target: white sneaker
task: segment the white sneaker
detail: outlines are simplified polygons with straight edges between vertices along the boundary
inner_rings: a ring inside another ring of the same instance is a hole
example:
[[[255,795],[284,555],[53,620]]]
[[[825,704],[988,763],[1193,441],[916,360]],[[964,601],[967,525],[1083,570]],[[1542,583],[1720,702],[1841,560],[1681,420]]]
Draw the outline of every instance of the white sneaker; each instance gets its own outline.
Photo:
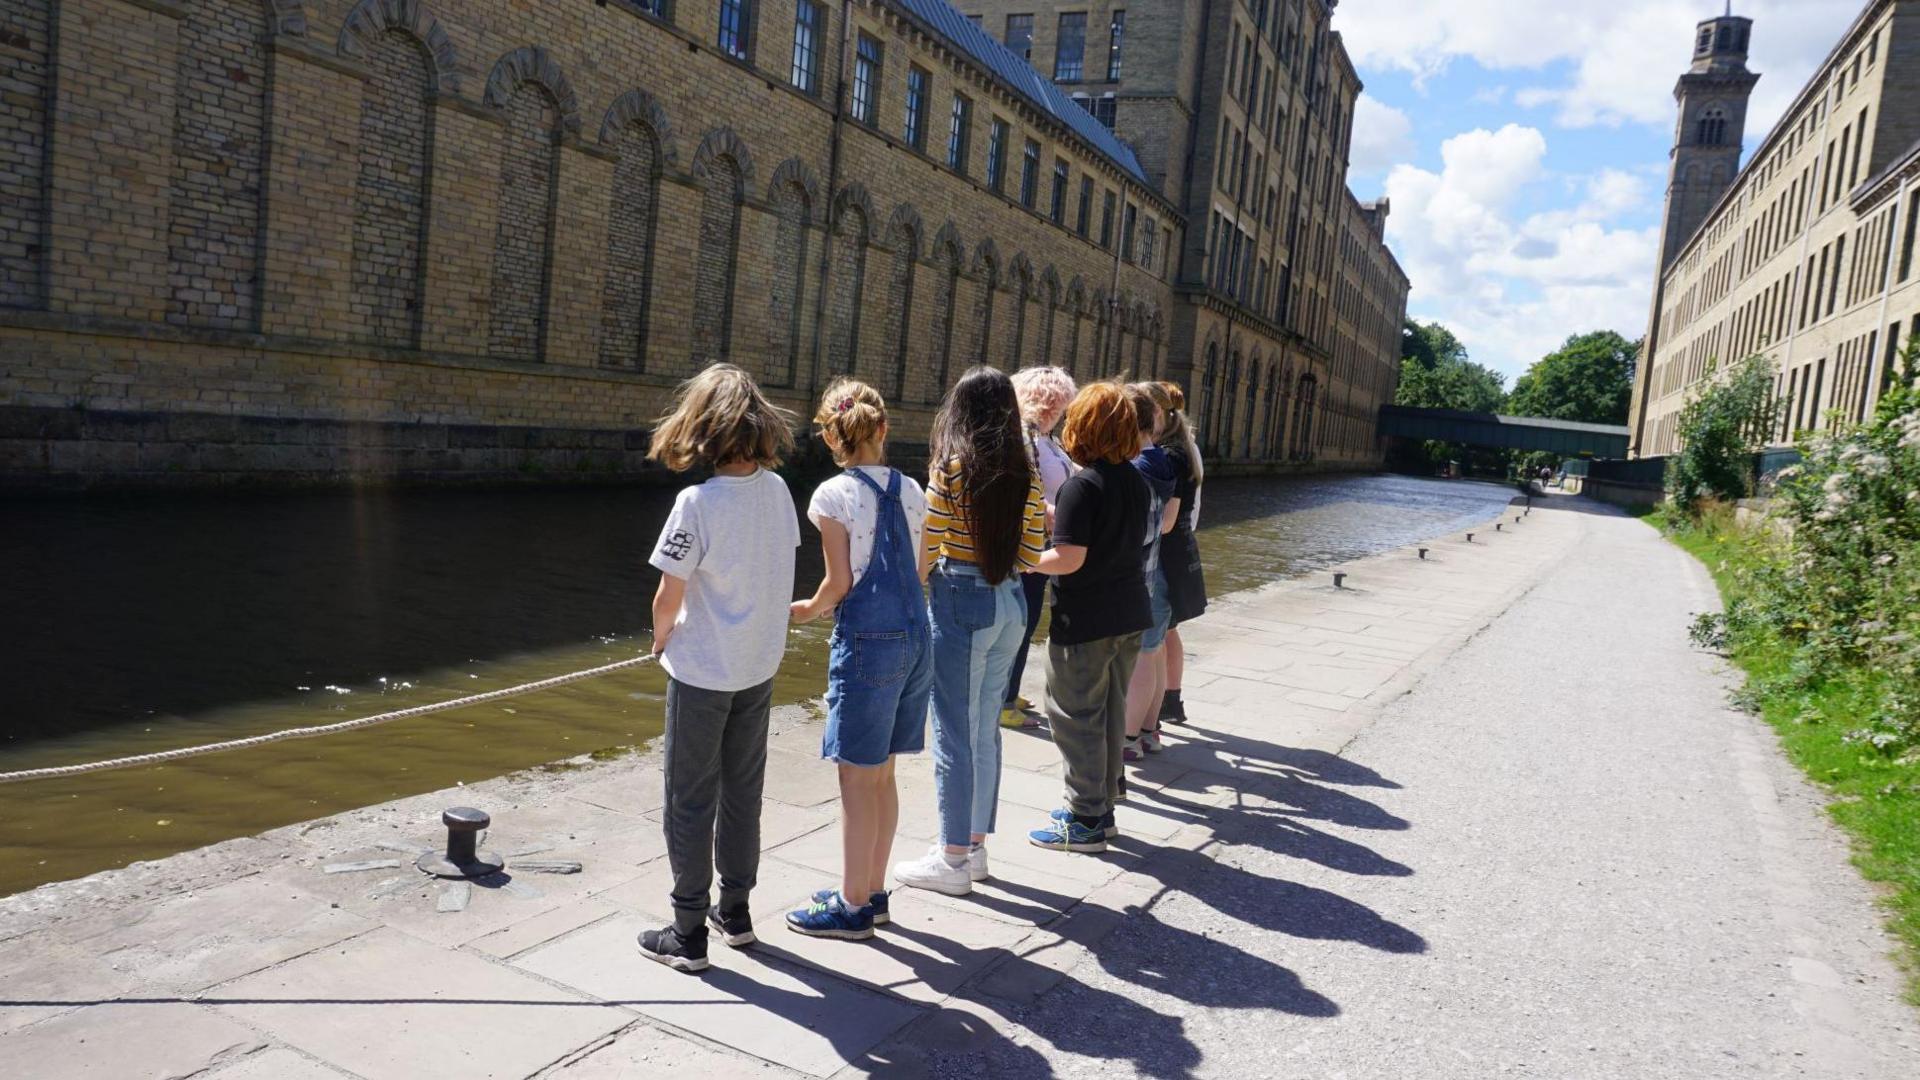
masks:
[[[1164,748],[1161,738],[1160,731],[1156,730],[1144,731],[1140,733],[1140,744],[1143,750],[1149,753],[1160,753]]]
[[[970,849],[967,860],[966,869],[969,877],[972,882],[986,881],[990,877],[987,850],[983,844]]]
[[[964,896],[971,892],[972,881],[966,863],[956,868],[947,862],[943,846],[936,844],[927,854],[914,861],[897,863],[892,870],[897,885],[925,889],[953,896]]]

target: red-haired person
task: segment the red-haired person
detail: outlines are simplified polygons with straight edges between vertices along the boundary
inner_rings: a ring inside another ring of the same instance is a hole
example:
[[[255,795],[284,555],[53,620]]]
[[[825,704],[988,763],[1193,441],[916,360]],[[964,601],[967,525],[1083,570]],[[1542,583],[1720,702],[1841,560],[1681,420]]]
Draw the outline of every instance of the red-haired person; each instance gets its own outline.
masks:
[[[1123,387],[1104,381],[1082,389],[1067,410],[1062,447],[1081,468],[1059,490],[1052,533],[1053,546],[1036,569],[1056,577],[1048,646],[1047,709],[1053,737],[1062,754],[1067,806],[1055,811],[1045,826],[1028,833],[1033,845],[1058,850],[1099,853],[1117,832],[1112,807],[1123,791],[1122,754],[1126,731],[1128,683],[1139,653],[1142,635],[1152,624],[1144,563],[1151,498],[1147,482],[1130,462],[1140,449],[1139,414]]]

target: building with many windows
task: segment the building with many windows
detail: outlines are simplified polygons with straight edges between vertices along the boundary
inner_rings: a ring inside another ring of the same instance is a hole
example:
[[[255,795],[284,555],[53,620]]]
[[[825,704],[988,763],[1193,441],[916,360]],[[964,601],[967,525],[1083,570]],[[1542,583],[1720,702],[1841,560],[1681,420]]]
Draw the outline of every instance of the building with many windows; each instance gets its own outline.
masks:
[[[1114,0],[1108,3],[1037,3],[1032,0],[958,0],[958,6],[988,32],[999,33],[1136,151],[1147,176],[1181,211],[1188,227],[1174,243],[1172,349],[1190,361],[1204,441],[1214,455],[1232,460],[1367,461],[1375,457],[1374,409],[1392,398],[1399,374],[1399,344],[1409,282],[1383,242],[1387,202],[1360,204],[1346,188],[1347,153],[1360,82],[1331,23],[1334,4],[1323,0]]]
[[[529,4],[505,0],[21,0],[0,11],[0,61],[9,90],[0,125],[0,481],[11,483],[620,476],[642,471],[647,429],[681,379],[717,359],[744,365],[780,400],[804,412],[830,377],[850,372],[877,384],[895,406],[896,441],[909,457],[943,391],[967,364],[1060,363],[1082,378],[1149,374],[1189,383],[1217,458],[1335,467],[1377,460],[1370,410],[1388,397],[1405,281],[1379,241],[1385,206],[1360,206],[1340,185],[1355,79],[1326,23],[1327,5],[1161,4],[976,26],[942,0],[625,0]],[[1195,138],[1198,111],[1233,119],[1234,179]],[[1074,100],[1094,85],[1114,92],[1104,113]],[[1213,44],[1181,44],[1203,8]],[[1194,82],[1155,97],[1173,62]]]
[[[1771,442],[1789,445],[1800,434],[1866,418],[1898,370],[1897,355],[1920,329],[1920,279],[1914,272],[1915,223],[1920,201],[1920,88],[1913,61],[1920,58],[1920,0],[1869,0],[1772,130],[1740,166],[1747,99],[1758,77],[1745,67],[1753,22],[1730,14],[1701,22],[1693,41],[1693,63],[1675,87],[1679,107],[1653,311],[1636,383],[1630,422],[1637,456],[1658,457],[1678,450],[1678,416],[1696,389],[1735,360],[1760,353],[1774,362],[1779,418]]]

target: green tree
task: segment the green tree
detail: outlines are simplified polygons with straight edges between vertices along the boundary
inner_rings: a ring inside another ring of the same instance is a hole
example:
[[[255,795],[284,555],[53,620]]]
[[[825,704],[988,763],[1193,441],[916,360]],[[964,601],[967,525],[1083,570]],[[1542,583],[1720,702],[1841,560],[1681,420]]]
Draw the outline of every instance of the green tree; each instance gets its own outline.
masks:
[[[1512,415],[1601,424],[1625,424],[1629,411],[1636,360],[1641,345],[1609,330],[1570,336],[1560,349],[1541,359],[1517,380],[1506,406]]]
[[[1668,461],[1666,484],[1669,499],[1683,511],[1693,513],[1703,499],[1735,500],[1749,495],[1753,480],[1753,454],[1763,448],[1777,418],[1777,405],[1773,400],[1774,367],[1765,356],[1755,355],[1737,365],[1724,379],[1710,376],[1684,407],[1677,422],[1681,450]]]
[[[1465,346],[1443,325],[1407,320],[1403,332],[1403,364],[1395,403],[1404,406],[1498,413],[1506,399],[1503,376],[1470,360]],[[1397,454],[1398,466],[1422,472],[1437,471],[1451,461],[1461,462],[1471,472],[1505,473],[1506,452],[1494,450],[1471,450],[1454,444],[1432,441],[1403,446]]]

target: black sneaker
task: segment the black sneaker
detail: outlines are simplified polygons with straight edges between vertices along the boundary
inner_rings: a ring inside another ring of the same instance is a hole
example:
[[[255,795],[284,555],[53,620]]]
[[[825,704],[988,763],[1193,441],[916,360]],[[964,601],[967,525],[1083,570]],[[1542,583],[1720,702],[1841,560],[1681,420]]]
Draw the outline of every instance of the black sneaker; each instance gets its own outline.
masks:
[[[1167,692],[1160,709],[1158,719],[1163,722],[1178,724],[1185,724],[1189,722],[1178,690]]]
[[[648,958],[683,973],[695,973],[708,969],[707,936],[704,931],[691,935],[682,935],[674,926],[661,929],[645,931],[637,937],[637,945],[642,954]]]
[[[710,907],[707,917],[707,924],[722,937],[726,944],[731,947],[740,948],[757,943],[757,938],[754,932],[750,915],[745,909],[731,916],[723,915],[718,906]]]

